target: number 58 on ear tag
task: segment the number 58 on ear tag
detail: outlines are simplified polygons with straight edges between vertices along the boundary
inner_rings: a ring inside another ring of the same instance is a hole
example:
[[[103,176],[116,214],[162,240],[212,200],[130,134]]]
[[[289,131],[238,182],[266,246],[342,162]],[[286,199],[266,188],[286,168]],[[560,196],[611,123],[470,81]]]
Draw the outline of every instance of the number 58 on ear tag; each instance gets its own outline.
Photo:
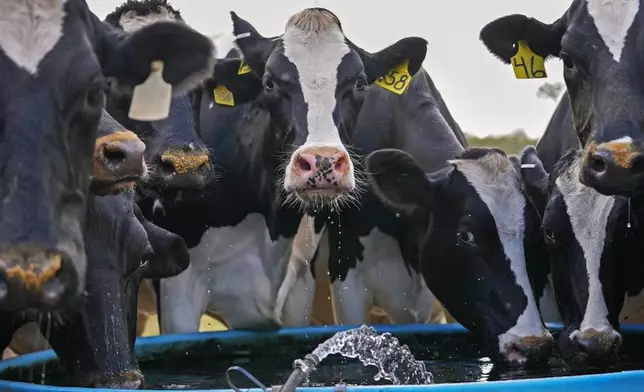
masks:
[[[375,83],[385,89],[400,95],[405,92],[411,82],[412,78],[408,70],[409,61],[405,60],[404,62],[392,68],[382,77],[378,79]]]
[[[544,58],[534,53],[529,47],[526,41],[522,40],[518,42],[518,49],[516,54],[511,58],[511,62],[516,79],[546,78],[547,76],[544,63]]]
[[[232,92],[223,85],[217,85],[213,92],[215,102],[220,105],[231,106],[235,106],[234,99]]]

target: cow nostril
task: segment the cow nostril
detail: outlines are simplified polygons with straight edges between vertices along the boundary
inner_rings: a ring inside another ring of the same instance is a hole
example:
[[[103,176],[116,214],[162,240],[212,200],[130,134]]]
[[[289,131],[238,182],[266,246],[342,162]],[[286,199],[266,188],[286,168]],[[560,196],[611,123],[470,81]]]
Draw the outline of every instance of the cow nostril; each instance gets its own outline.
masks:
[[[342,156],[336,162],[334,166],[334,171],[343,173],[347,168],[348,164],[346,157]]]
[[[298,156],[297,160],[296,161],[296,165],[298,168],[299,169],[303,171],[310,171],[312,168],[309,162],[302,157],[303,156]]]
[[[606,162],[604,158],[598,155],[594,154],[589,156],[589,161],[588,163],[589,169],[596,173],[601,173],[605,171],[606,169]]]
[[[110,161],[120,162],[126,160],[126,155],[122,150],[113,148],[109,148],[107,145],[104,149],[103,154],[105,160]]]
[[[165,172],[174,173],[175,170],[174,165],[172,160],[168,159],[160,159],[159,166],[161,170]]]
[[[45,303],[54,304],[58,302],[63,294],[65,290],[65,288],[60,279],[55,277],[45,284],[42,290],[43,299]]]

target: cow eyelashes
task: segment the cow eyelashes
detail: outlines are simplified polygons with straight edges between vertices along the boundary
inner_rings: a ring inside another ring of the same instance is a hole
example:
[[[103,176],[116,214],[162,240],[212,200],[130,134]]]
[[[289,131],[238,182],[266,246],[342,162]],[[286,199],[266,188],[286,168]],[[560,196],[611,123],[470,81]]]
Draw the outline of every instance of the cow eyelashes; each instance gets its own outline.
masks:
[[[471,231],[467,230],[462,230],[457,233],[457,238],[459,242],[459,243],[464,244],[471,245],[475,245],[475,237],[473,233]]]

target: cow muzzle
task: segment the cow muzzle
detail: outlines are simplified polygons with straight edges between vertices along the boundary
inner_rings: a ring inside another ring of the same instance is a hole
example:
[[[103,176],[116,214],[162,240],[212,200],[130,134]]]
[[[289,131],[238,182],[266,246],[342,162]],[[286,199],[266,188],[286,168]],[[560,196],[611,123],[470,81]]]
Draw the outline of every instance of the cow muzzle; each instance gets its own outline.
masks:
[[[570,339],[578,347],[581,352],[585,354],[591,359],[604,359],[608,360],[612,357],[616,356],[618,350],[622,342],[622,338],[620,334],[612,328],[609,328],[599,331],[593,328],[591,328],[584,330],[575,332],[571,334]]]
[[[101,195],[117,194],[127,189],[131,189],[140,178],[146,175],[147,169],[144,156],[146,146],[135,134],[129,131],[118,131],[111,134],[97,139],[95,146],[93,176],[91,189],[94,194]]]
[[[175,150],[168,150],[160,153],[160,163],[158,168],[158,172],[164,180],[164,184],[167,188],[182,189],[199,189],[203,188],[207,185],[211,170],[210,158],[207,152]]]
[[[644,152],[638,150],[631,140],[616,141],[598,144],[591,143],[585,150],[580,171],[580,183],[593,188],[604,195],[617,195],[630,196],[640,192],[644,184]]]
[[[38,247],[28,246],[14,246],[0,251],[0,310],[17,311],[32,309],[48,311],[63,307],[68,300],[78,294],[79,288],[79,275],[67,255],[61,252],[44,250]]]
[[[531,361],[537,361],[549,358],[552,352],[553,342],[552,335],[548,332],[546,330],[544,334],[537,336],[533,336],[517,337],[506,342],[501,348],[501,354],[503,355],[504,359],[511,363],[517,363],[522,364]]]
[[[313,147],[301,148],[294,153],[286,170],[284,185],[286,192],[294,193],[306,202],[315,200],[330,201],[346,195],[355,189],[354,170],[350,157],[345,150],[334,146],[317,146]]]

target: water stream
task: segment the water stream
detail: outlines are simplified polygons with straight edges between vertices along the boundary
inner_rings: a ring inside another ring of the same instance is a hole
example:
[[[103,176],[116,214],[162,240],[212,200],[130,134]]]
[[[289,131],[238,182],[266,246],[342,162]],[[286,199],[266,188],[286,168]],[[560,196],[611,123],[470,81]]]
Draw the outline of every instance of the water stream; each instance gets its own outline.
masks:
[[[426,370],[425,363],[415,359],[407,345],[401,345],[397,338],[388,333],[378,335],[373,327],[364,325],[359,328],[338,332],[318,346],[312,353],[320,362],[332,354],[339,354],[348,358],[357,358],[366,366],[372,365],[378,367],[378,372],[374,378],[377,381],[384,379],[388,380],[395,384],[433,384],[433,375]]]

